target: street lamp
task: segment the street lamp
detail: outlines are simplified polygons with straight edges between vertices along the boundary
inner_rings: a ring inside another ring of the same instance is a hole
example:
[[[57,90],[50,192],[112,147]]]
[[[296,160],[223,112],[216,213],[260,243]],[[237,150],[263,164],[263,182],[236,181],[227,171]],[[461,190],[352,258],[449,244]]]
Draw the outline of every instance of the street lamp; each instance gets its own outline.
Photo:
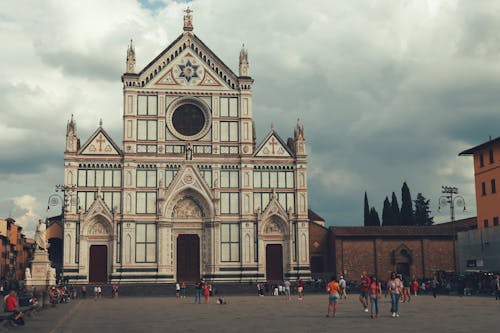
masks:
[[[456,254],[456,240],[455,223],[454,225],[455,219],[455,207],[463,207],[463,211],[466,211],[465,200],[462,196],[458,195],[458,188],[450,186],[442,186],[442,193],[443,195],[439,197],[438,202],[439,202],[438,211],[440,212],[442,206],[450,205],[450,217],[452,229],[453,237],[453,254],[454,270],[457,271]]]
[[[439,202],[438,211],[440,211],[442,206],[450,205],[450,215],[452,224],[455,220],[455,207],[458,206],[458,207],[462,206],[464,212],[466,209],[465,204],[465,200],[462,196],[458,195],[458,188],[449,186],[442,186],[442,193],[445,195],[440,196],[438,200]]]

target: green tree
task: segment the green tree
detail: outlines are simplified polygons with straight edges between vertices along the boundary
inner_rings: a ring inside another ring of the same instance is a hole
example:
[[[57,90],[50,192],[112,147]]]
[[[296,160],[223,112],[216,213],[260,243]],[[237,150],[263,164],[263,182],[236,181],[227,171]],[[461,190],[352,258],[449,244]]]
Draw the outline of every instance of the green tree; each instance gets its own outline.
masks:
[[[370,212],[367,195],[367,193],[365,190],[364,201],[364,226],[369,226],[370,224]]]
[[[384,201],[384,205],[382,215],[382,226],[389,226],[396,225],[396,218],[392,207],[390,202],[389,201],[388,197],[386,197]]]
[[[399,221],[400,211],[398,203],[397,198],[394,192],[392,192],[392,197],[391,206],[393,213],[393,224],[391,225],[399,225],[400,223]]]
[[[370,216],[369,223],[370,221],[370,226],[380,226],[380,219],[378,213],[374,207],[373,206],[370,210]]]
[[[433,219],[430,215],[431,212],[429,208],[429,204],[430,200],[426,200],[426,198],[420,193],[418,193],[416,200],[414,200],[415,205],[415,209],[414,216],[415,225],[431,225],[434,223]]]
[[[401,194],[402,202],[400,214],[400,225],[414,225],[414,216],[412,204],[411,194],[408,185],[404,181],[402,188],[402,196]]]

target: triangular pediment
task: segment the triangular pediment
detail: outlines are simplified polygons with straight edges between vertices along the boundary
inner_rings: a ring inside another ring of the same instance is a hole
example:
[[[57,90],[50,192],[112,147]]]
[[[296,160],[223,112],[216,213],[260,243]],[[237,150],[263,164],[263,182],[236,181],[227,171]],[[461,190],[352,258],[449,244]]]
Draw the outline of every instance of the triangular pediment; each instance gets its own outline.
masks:
[[[273,195],[271,199],[266,207],[262,213],[261,218],[263,220],[265,220],[275,215],[286,221],[288,220],[288,214],[286,211],[279,202],[274,192]]]
[[[79,154],[84,155],[122,155],[121,151],[118,147],[102,127],[99,127],[85,143],[79,151]]]
[[[196,166],[192,165],[184,165],[179,170],[174,178],[168,188],[160,188],[159,194],[160,208],[164,215],[168,217],[172,216],[179,201],[186,197],[191,197],[201,209],[204,217],[212,216],[214,214],[212,205],[214,198],[212,191],[207,184],[201,175]]]
[[[182,34],[139,73],[139,81],[144,82],[144,87],[159,89],[191,89],[196,88],[214,90],[229,90],[238,89],[238,80],[236,75],[198,38],[193,34]]]
[[[114,220],[113,219],[113,214],[102,198],[101,195],[100,191],[96,194],[96,198],[87,211],[84,216],[84,220],[87,220],[97,215],[100,215],[106,218],[110,221]]]
[[[275,131],[271,129],[271,131],[263,141],[256,151],[255,156],[260,157],[292,157],[293,155],[289,148]]]

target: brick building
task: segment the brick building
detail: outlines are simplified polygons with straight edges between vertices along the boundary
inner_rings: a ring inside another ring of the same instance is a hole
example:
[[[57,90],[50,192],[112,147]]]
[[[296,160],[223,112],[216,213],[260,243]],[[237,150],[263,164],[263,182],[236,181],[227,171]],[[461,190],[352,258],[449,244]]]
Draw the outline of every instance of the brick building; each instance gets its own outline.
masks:
[[[15,281],[19,281],[25,279],[25,270],[29,265],[32,258],[34,246],[33,240],[27,238],[22,232],[22,227],[16,224],[14,219],[10,218],[5,219],[0,219],[0,250],[1,254],[0,259],[0,278],[3,285]]]
[[[418,277],[432,277],[435,271],[449,271],[458,272],[458,245],[456,241],[457,232],[476,228],[476,218],[468,218],[451,223],[447,223],[430,226],[412,226],[350,227],[344,226],[325,228],[319,224],[311,222],[310,228],[310,238],[311,270],[313,274],[321,273],[318,258],[322,258],[322,272],[337,275],[344,274],[348,280],[359,280],[362,271],[366,271],[370,274],[374,274],[385,280],[391,271]]]

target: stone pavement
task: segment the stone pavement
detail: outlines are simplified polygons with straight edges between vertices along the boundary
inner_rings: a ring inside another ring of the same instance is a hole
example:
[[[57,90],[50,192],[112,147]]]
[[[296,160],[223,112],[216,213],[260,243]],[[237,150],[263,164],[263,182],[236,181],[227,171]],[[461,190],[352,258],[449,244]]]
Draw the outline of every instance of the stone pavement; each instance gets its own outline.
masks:
[[[391,318],[389,312],[389,298],[381,300],[381,318],[373,320],[362,309],[356,295],[350,296],[347,301],[340,301],[337,318],[326,318],[327,295],[306,295],[303,301],[298,301],[296,297],[287,302],[283,297],[233,296],[227,298],[228,305],[215,305],[216,298],[212,298],[209,304],[194,304],[194,298],[178,299],[174,297],[124,297],[117,299],[103,298],[97,301],[92,299],[78,300],[42,311],[36,318],[27,318],[27,326],[9,329],[14,332],[35,332],[39,333],[78,332],[92,333],[99,332],[233,332],[241,333],[284,332],[376,332],[447,332],[496,331],[500,323],[500,302],[490,297],[472,297],[438,296],[437,300],[429,296],[420,296],[412,298],[412,302],[400,304],[401,318]]]

